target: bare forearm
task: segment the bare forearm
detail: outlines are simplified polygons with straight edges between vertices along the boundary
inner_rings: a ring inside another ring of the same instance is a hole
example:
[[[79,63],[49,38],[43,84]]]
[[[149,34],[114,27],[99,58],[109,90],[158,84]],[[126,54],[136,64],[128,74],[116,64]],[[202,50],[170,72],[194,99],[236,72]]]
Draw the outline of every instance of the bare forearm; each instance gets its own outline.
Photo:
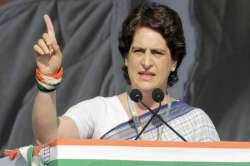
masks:
[[[36,139],[41,143],[45,143],[57,138],[58,132],[57,130],[58,126],[57,122],[56,103],[56,92],[45,93],[39,91],[35,99],[33,107],[32,118],[32,122],[33,132],[34,134]]]

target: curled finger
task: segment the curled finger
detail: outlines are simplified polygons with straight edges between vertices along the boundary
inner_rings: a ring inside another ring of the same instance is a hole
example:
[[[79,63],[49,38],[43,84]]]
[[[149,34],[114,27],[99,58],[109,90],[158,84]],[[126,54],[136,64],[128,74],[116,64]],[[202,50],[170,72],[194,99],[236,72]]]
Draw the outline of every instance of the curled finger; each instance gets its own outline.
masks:
[[[34,52],[38,55],[40,56],[45,54],[43,50],[42,50],[36,43],[33,47]]]
[[[49,49],[47,45],[43,39],[39,39],[38,42],[39,47],[41,48],[46,55],[49,55],[50,53]]]

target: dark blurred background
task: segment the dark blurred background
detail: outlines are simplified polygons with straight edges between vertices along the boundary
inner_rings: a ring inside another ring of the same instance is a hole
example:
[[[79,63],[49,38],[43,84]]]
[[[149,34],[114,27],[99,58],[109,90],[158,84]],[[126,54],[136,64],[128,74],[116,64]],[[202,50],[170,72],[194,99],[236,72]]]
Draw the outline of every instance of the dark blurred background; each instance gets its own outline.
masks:
[[[59,115],[63,114],[69,107],[78,102],[98,95],[109,96],[116,94],[126,89],[127,85],[123,78],[121,70],[122,60],[117,48],[117,40],[122,21],[126,16],[128,11],[143,0],[49,0],[0,0],[0,94],[0,152],[6,148],[14,148],[34,143],[31,126],[31,112],[34,97],[37,91],[34,75],[35,59],[32,50],[33,45],[46,29],[42,18],[44,14],[48,14],[52,17],[58,40],[63,51],[63,63],[65,71],[63,82],[57,92],[58,106]],[[209,114],[217,129],[222,140],[243,141],[250,141],[250,127],[248,127],[250,116],[250,77],[249,73],[250,60],[249,56],[250,30],[250,0],[174,0],[151,0],[165,4],[177,10],[183,21],[188,53],[184,60],[179,72],[180,81],[171,90],[173,95],[186,101],[190,104],[203,109]]]

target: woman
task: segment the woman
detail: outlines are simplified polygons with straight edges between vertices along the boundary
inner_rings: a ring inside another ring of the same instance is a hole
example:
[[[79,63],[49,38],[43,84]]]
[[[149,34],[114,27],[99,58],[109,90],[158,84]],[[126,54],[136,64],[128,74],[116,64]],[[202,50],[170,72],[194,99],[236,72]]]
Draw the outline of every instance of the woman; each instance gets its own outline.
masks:
[[[208,116],[200,109],[189,106],[181,101],[170,96],[167,92],[167,88],[173,85],[177,80],[177,70],[185,54],[185,44],[181,21],[177,13],[168,7],[154,3],[146,3],[133,10],[124,22],[119,39],[119,49],[122,55],[124,62],[123,71],[131,89],[139,89],[143,97],[142,101],[149,107],[153,109],[179,133],[188,141],[217,141],[219,138],[214,126]],[[37,64],[36,77],[39,90],[34,103],[32,118],[34,134],[38,141],[43,143],[59,137],[76,138],[128,139],[134,139],[142,130],[145,125],[153,115],[142,104],[132,101],[127,92],[111,97],[96,97],[73,106],[61,117],[57,119],[56,110],[55,91],[61,80],[63,71],[61,66],[62,56],[60,49],[57,43],[53,27],[49,16],[44,16],[48,32],[43,34],[42,38],[34,45],[34,49],[37,59]],[[140,139],[153,140],[174,140],[178,141],[183,140],[159,120],[159,118],[155,117],[141,136]],[[152,99],[152,92],[155,88],[159,88],[165,92],[160,111],[156,108],[160,105]]]

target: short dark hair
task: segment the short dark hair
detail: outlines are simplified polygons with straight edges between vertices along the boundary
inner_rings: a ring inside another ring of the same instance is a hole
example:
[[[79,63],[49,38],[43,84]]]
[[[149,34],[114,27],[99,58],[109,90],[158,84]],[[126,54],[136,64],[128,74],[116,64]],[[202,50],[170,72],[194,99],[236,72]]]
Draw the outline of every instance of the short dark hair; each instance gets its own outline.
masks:
[[[133,40],[134,35],[137,29],[141,27],[146,27],[154,30],[162,35],[166,42],[171,54],[172,59],[177,61],[177,65],[175,71],[171,72],[168,78],[168,86],[173,86],[178,80],[177,70],[183,59],[186,54],[185,38],[184,36],[181,19],[180,18],[176,11],[166,6],[156,3],[151,3],[147,2],[140,5],[133,10],[128,16],[123,23],[121,31],[119,35],[119,50],[122,56],[123,60],[128,56],[128,53]],[[127,67],[124,63],[122,68],[125,78],[128,82],[130,84]]]

